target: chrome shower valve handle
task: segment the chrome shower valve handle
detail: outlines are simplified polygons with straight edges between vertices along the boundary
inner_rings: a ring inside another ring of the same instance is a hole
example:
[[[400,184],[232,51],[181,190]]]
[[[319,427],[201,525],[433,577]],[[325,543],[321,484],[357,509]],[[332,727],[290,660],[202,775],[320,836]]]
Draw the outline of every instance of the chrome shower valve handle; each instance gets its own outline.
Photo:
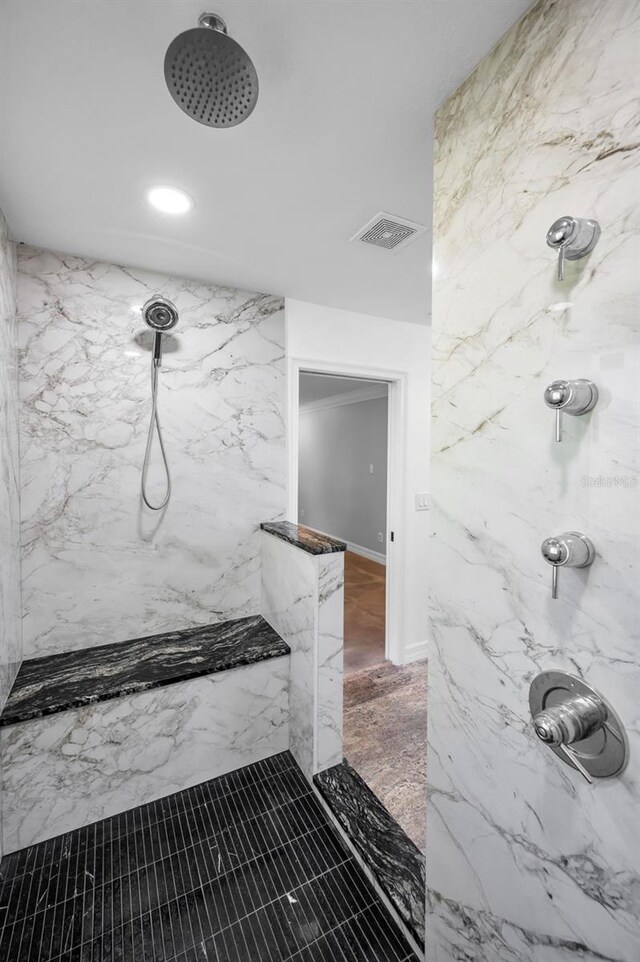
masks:
[[[537,737],[561,759],[579,772],[591,784],[595,778],[604,778],[619,775],[625,768],[628,758],[628,742],[623,724],[610,703],[582,679],[559,671],[546,671],[536,676],[530,685],[529,700],[533,728]]]
[[[587,379],[578,379],[568,380],[560,379],[552,382],[546,388],[544,394],[545,404],[555,412],[555,441],[560,442],[562,438],[561,431],[561,417],[563,413],[575,416],[581,416],[591,411],[597,403],[599,396],[597,386],[591,381]]]
[[[565,532],[563,534],[545,539],[541,546],[541,552],[544,558],[552,567],[552,599],[558,599],[558,568],[563,567],[576,567],[581,568],[590,566],[593,562],[596,552],[593,544],[588,537],[578,532]]]
[[[546,239],[548,246],[558,251],[558,271],[557,276],[559,281],[564,280],[564,270],[565,260],[578,260],[585,256],[593,250],[599,238],[601,230],[597,221],[589,219],[577,218],[568,215],[560,218],[553,223],[547,232]]]
[[[586,738],[601,728],[607,721],[607,709],[603,702],[594,696],[585,695],[579,696],[575,695],[558,705],[539,712],[533,719],[534,730],[539,739],[546,744],[559,750],[573,766],[577,769],[590,784],[593,779],[570,746],[575,742]]]

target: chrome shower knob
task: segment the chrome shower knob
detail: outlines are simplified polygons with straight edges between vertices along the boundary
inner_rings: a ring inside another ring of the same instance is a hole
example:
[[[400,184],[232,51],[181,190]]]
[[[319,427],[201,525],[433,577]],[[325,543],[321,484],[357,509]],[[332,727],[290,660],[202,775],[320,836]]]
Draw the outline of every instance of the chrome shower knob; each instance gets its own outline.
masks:
[[[561,417],[562,413],[574,416],[581,416],[591,411],[598,402],[598,390],[595,384],[587,379],[578,379],[568,380],[560,379],[552,382],[545,388],[544,399],[546,405],[556,412],[555,427],[555,438],[557,442],[561,441]]]
[[[553,249],[558,251],[558,280],[562,281],[564,277],[564,259],[577,260],[585,256],[593,250],[600,235],[600,225],[594,220],[563,216],[554,222],[548,230],[546,237],[547,244]]]
[[[573,567],[582,568],[590,566],[593,562],[596,552],[593,544],[588,537],[578,532],[565,532],[563,534],[545,539],[540,547],[543,558],[552,566],[552,598],[556,599],[558,595],[558,568],[563,567]]]
[[[546,744],[556,747],[562,744],[568,745],[587,737],[602,726],[607,718],[607,711],[602,701],[592,696],[576,696],[570,697],[564,702],[538,713],[533,720],[536,735]]]
[[[625,767],[628,757],[628,743],[623,725],[613,708],[601,695],[579,678],[563,672],[548,671],[535,676],[530,688],[529,704],[536,736],[564,761],[580,772],[587,781],[593,783],[593,777],[609,777],[619,774]]]

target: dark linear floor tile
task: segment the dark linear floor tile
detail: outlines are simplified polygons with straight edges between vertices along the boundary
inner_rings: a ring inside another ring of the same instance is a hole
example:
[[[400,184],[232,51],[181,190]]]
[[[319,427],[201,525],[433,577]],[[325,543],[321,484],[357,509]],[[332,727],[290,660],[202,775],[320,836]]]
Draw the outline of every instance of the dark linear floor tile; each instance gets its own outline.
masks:
[[[240,771],[142,807],[31,848],[3,861],[0,882],[0,908],[7,920],[0,932],[1,962],[270,962],[328,960],[341,962],[404,962],[409,952],[375,894],[323,810],[288,752]]]
[[[285,773],[290,770],[297,771],[297,766],[291,752],[287,751],[197,785],[191,788],[157,800],[144,807],[144,823],[150,825],[167,818],[173,818],[181,812],[184,798],[188,798],[191,805],[197,807],[211,803]]]
[[[48,866],[59,869],[80,852],[95,848],[107,848],[130,835],[144,827],[149,828],[158,822],[179,815],[184,797],[192,799],[188,805],[208,805],[227,796],[290,772],[294,773],[289,782],[292,798],[309,789],[290,752],[286,751],[196,786],[93,824],[7,855],[0,862],[0,906],[5,904],[3,889],[7,886],[11,887],[17,877],[35,869],[39,871]]]
[[[240,814],[244,816],[258,807],[266,810],[243,821],[230,823],[227,810],[222,814],[227,828],[215,834],[212,818],[200,809],[185,808],[181,817],[148,826],[131,836],[109,838],[106,844],[50,865],[48,874],[31,872],[17,878],[6,909],[15,922],[32,914],[39,908],[51,908],[70,897],[81,897],[95,886],[95,902],[110,905],[109,918],[96,918],[97,931],[114,927],[128,918],[133,918],[196,887],[200,881],[228,871],[322,824],[326,820],[313,794],[299,796],[274,808],[268,806],[302,789],[308,792],[308,785],[297,780],[290,784],[276,784],[259,806],[250,807],[251,798],[244,799]]]
[[[247,917],[224,929],[204,945],[214,947],[221,962],[251,962],[255,959],[277,962],[289,959],[345,921],[371,904],[377,897],[364,878],[355,862],[351,860],[288,892],[282,897],[260,908]]]
[[[415,959],[415,955],[410,945],[391,922],[386,913],[378,904],[374,904],[333,933],[335,939],[339,938],[340,947],[349,960],[355,962],[404,962],[408,959]]]

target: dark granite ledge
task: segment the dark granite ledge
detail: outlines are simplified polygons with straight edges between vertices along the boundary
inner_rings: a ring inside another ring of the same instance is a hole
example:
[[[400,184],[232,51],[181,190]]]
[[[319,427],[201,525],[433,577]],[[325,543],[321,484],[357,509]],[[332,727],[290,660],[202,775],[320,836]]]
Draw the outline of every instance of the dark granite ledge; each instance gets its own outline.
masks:
[[[345,543],[329,536],[295,523],[285,521],[281,522],[261,523],[261,529],[313,555],[344,552],[347,547]]]
[[[289,654],[291,649],[261,616],[252,616],[218,624],[147,636],[140,638],[23,661],[0,719],[0,727],[131,694]]]
[[[364,781],[346,760],[314,776],[313,781],[323,798],[375,879],[418,944],[423,946],[425,936],[426,865],[424,856]]]

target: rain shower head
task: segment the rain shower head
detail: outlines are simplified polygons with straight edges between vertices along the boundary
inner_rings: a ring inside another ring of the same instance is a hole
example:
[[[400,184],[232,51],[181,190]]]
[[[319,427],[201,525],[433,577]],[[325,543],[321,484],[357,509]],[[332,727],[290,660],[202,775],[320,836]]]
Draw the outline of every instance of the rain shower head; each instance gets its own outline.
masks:
[[[253,63],[242,47],[228,35],[225,21],[216,14],[202,14],[196,27],[179,34],[171,43],[165,56],[164,67],[165,80],[173,99],[188,116],[200,123],[212,127],[231,127],[241,123],[252,113],[258,98],[258,77]]]
[[[178,323],[178,313],[174,304],[167,299],[163,298],[158,295],[155,295],[144,304],[142,310],[143,318],[148,326],[155,331],[162,333],[170,330]]]

